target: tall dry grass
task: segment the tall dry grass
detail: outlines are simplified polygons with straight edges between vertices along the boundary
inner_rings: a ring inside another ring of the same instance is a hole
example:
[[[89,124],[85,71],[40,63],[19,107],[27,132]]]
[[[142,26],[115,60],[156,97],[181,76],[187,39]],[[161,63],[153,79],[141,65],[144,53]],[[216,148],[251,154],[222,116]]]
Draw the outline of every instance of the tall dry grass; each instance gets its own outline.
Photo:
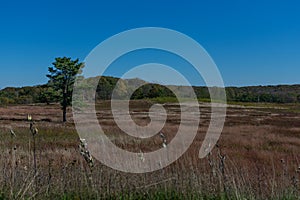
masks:
[[[209,122],[209,108],[202,107],[201,118],[202,122],[196,139],[185,154],[169,166],[154,172],[143,174],[131,174],[115,171],[95,161],[92,167],[81,154],[78,146],[80,141],[72,124],[61,124],[53,122],[44,122],[42,116],[36,121],[35,125],[39,132],[35,137],[36,147],[36,163],[34,165],[33,138],[29,128],[30,122],[25,120],[12,122],[2,121],[0,131],[0,193],[0,199],[299,199],[300,157],[300,133],[297,127],[300,120],[298,114],[285,113],[276,115],[276,111],[270,113],[255,109],[230,108],[224,130],[218,144],[207,158],[199,160],[198,153]],[[106,111],[99,111],[99,119],[106,132],[115,144],[124,149],[137,152],[145,152],[154,150],[162,147],[162,140],[159,135],[147,140],[142,141],[125,136],[114,123]],[[163,130],[167,143],[173,138],[178,126],[177,115],[171,115],[168,119],[169,123]],[[141,115],[135,119],[138,124],[145,117]],[[13,138],[9,132],[12,128],[17,136]],[[137,112],[139,110],[138,105],[134,105]]]

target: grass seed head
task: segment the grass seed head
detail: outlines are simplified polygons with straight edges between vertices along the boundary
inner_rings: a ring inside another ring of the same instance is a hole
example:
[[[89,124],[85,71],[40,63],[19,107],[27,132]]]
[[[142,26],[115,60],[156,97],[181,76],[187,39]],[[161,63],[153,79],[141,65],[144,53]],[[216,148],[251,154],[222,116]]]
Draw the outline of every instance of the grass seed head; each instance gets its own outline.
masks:
[[[80,137],[80,142],[79,147],[80,153],[84,158],[91,168],[92,167],[94,166],[94,162],[92,156],[91,156],[89,151],[87,147],[87,143],[85,139],[81,138]]]
[[[145,160],[144,154],[140,149],[140,153],[138,155],[141,161],[144,162]]]
[[[12,129],[11,128],[10,133],[12,137],[16,137],[16,135]]]
[[[33,130],[33,134],[35,135],[38,134],[38,129],[35,127]]]

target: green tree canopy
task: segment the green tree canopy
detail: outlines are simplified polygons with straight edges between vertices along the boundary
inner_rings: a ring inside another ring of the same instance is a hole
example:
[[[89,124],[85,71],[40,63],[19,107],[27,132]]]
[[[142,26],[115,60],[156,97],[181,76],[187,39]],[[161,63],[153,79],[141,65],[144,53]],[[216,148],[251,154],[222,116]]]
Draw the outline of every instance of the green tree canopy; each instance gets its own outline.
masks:
[[[57,57],[59,58],[55,58],[55,62],[52,63],[54,67],[50,67],[48,68],[49,74],[46,76],[50,79],[49,81],[49,85],[50,85],[56,90],[59,92],[59,95],[63,112],[63,122],[67,121],[66,120],[66,117],[67,107],[71,105],[72,99],[73,84],[74,84],[76,76],[80,75],[82,73],[82,69],[84,66],[84,64],[80,62],[79,63],[79,59],[73,60],[71,58],[65,57]]]

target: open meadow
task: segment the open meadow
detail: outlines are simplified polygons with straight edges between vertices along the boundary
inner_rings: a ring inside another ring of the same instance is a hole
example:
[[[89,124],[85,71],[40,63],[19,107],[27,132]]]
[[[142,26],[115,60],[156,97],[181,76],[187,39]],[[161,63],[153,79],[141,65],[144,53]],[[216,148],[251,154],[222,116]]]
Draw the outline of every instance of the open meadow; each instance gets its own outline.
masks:
[[[60,106],[56,104],[50,105],[39,104],[35,105],[13,105],[0,108],[0,199],[300,199],[300,104],[267,104],[229,105],[225,124],[221,137],[210,155],[203,159],[197,157],[210,120],[210,103],[200,103],[201,118],[197,136],[187,152],[172,164],[158,171],[142,174],[125,173],[113,170],[94,159],[94,165],[90,166],[80,153],[78,146],[80,142],[72,120],[72,111],[68,110],[68,122],[62,123]],[[143,140],[125,136],[115,123],[109,105],[109,101],[103,101],[97,104],[97,117],[107,136],[119,147],[134,152],[149,152],[162,147],[162,141],[159,135]],[[175,103],[164,103],[168,115],[167,122],[163,130],[168,144],[177,131],[180,120],[180,113],[179,106]],[[138,125],[150,122],[147,113],[152,102],[144,100],[131,102],[132,117]],[[27,119],[27,114],[31,114],[39,133],[35,137],[35,145],[29,128],[30,124]],[[36,170],[34,166],[34,147],[36,158]],[[12,130],[16,136],[11,135]]]

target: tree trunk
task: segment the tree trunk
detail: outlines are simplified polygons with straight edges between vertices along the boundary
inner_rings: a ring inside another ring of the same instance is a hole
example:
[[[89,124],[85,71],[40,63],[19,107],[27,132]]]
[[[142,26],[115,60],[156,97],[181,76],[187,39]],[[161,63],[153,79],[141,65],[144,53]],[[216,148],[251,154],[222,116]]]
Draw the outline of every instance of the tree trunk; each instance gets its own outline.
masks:
[[[63,122],[66,122],[67,121],[66,117],[67,109],[67,90],[66,92],[67,88],[65,88],[63,94],[63,102],[62,106],[63,114]]]
[[[67,108],[64,104],[63,109],[63,122],[66,122],[67,121],[66,116]]]

